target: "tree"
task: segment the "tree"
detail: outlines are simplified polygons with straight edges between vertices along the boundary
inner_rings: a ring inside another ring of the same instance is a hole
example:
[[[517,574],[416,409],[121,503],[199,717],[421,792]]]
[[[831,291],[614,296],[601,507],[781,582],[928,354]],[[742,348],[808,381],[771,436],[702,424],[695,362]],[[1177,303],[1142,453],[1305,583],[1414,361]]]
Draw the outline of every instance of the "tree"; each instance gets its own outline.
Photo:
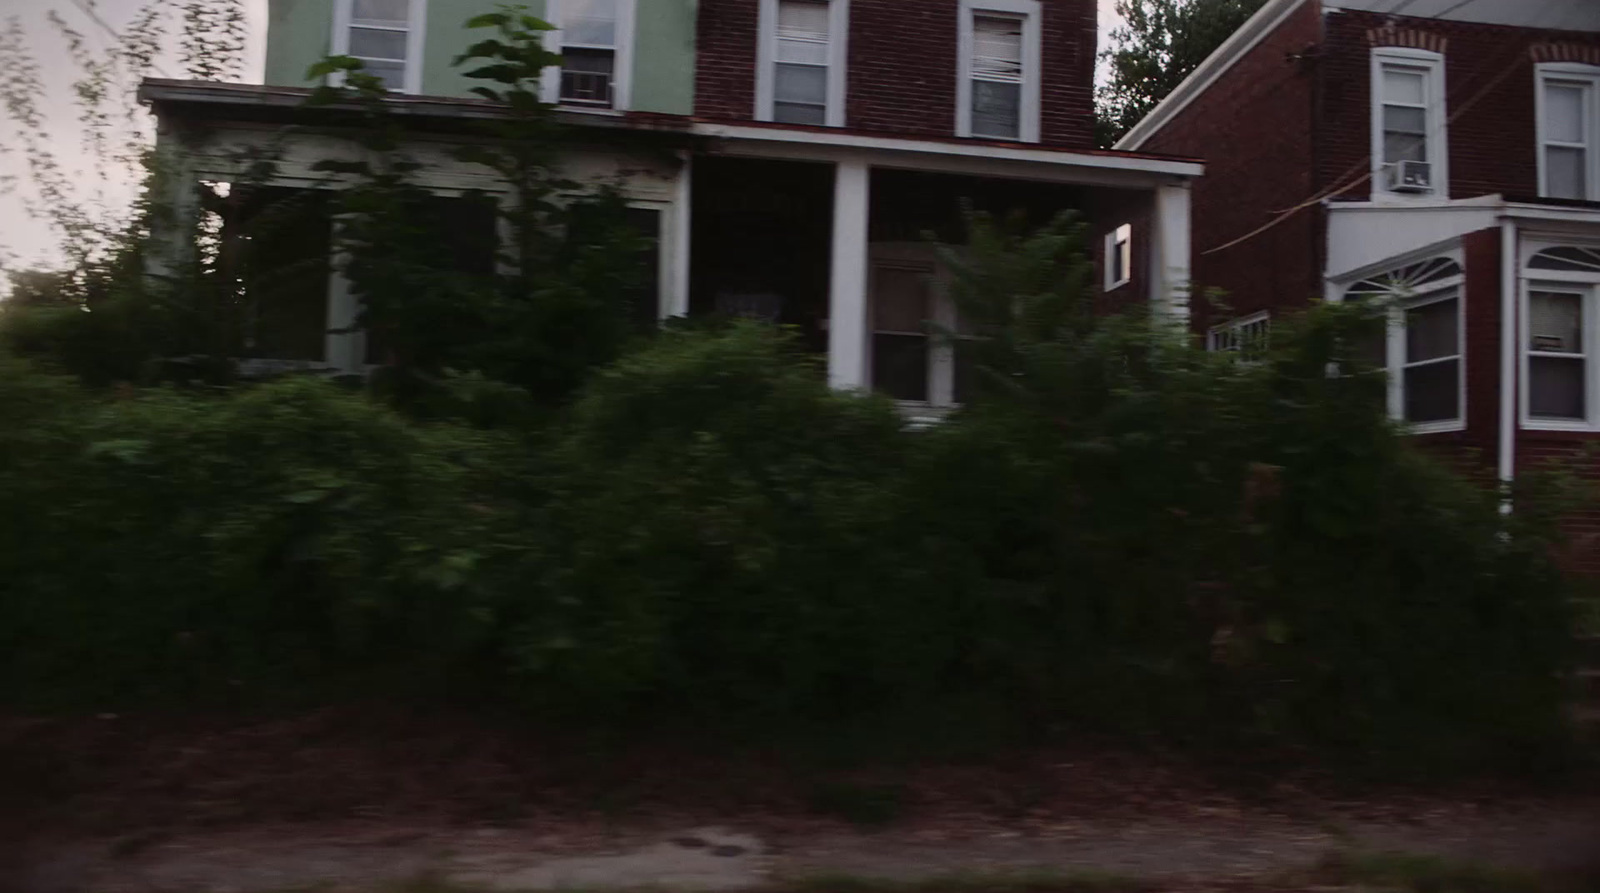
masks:
[[[1264,4],[1266,0],[1118,0],[1116,8],[1126,24],[1111,33],[1112,46],[1102,54],[1109,63],[1109,77],[1098,93],[1096,136],[1101,147],[1110,147],[1142,119]]]

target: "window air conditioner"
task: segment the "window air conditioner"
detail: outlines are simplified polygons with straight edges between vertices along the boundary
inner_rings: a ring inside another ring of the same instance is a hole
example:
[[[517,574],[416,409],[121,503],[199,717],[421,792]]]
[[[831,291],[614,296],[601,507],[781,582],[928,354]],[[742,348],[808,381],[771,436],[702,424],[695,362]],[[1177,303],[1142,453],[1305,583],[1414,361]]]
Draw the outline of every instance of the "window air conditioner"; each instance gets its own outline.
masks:
[[[1389,191],[1399,193],[1431,193],[1433,189],[1431,163],[1422,161],[1406,160],[1387,165],[1386,171]]]

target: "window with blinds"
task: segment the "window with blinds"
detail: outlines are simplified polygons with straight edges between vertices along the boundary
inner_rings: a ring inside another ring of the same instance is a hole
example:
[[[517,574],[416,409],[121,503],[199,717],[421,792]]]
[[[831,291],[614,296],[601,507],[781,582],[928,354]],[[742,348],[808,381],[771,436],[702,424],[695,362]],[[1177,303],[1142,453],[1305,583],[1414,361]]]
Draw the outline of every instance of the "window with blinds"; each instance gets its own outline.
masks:
[[[823,125],[827,123],[831,46],[831,5],[823,0],[778,0],[772,54],[772,120],[784,123]]]
[[[1022,17],[976,12],[972,23],[971,88],[971,128],[973,136],[1013,139],[1020,139],[1023,83],[1025,74],[1023,50],[1024,21]]]
[[[360,60],[365,72],[379,78],[389,90],[399,92],[406,91],[408,69],[411,63],[412,25],[412,0],[347,0],[347,27],[343,36],[345,54]]]
[[[1585,77],[1580,69],[1541,71],[1539,136],[1542,195],[1554,198],[1589,200],[1600,198],[1600,131],[1600,68],[1594,68],[1594,73]]]

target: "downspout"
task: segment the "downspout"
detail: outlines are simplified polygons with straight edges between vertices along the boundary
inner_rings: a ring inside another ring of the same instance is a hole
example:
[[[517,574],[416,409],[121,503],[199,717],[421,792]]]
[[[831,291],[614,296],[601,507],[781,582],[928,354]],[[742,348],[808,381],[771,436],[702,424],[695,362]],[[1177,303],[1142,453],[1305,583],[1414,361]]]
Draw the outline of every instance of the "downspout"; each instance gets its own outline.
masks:
[[[1518,274],[1517,253],[1517,229],[1513,220],[1501,219],[1501,335],[1500,420],[1498,462],[1498,472],[1504,495],[1501,507],[1503,514],[1512,511],[1511,487],[1515,479],[1515,441],[1519,388],[1517,377],[1518,316],[1517,311]]]

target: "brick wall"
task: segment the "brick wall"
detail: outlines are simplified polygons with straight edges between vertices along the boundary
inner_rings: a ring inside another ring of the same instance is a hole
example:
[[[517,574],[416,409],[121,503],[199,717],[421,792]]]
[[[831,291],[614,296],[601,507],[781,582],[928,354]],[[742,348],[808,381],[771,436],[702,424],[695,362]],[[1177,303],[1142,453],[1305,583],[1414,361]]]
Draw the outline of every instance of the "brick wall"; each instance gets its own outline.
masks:
[[[1224,319],[1280,305],[1302,305],[1319,292],[1322,225],[1318,207],[1306,208],[1270,230],[1236,246],[1207,253],[1262,226],[1315,191],[1313,152],[1315,85],[1313,70],[1297,57],[1320,40],[1321,20],[1318,0],[1308,0],[1143,146],[1141,150],[1204,158],[1207,172],[1193,189],[1195,324],[1199,330]],[[1209,288],[1225,290],[1228,308],[1212,312],[1198,293]]]
[[[750,120],[754,114],[759,4],[756,0],[700,0],[697,22],[695,114],[700,117],[723,120]]]
[[[864,131],[942,138],[955,135],[960,0],[851,0],[846,109],[847,127]],[[1097,37],[1096,0],[1042,0],[1042,60],[1041,139],[1048,145],[1087,149],[1093,145],[1093,79]],[[754,110],[759,0],[700,0],[696,115],[712,119],[751,120]]]
[[[1555,43],[1579,53],[1600,48],[1600,34],[1553,31],[1386,15],[1347,10],[1327,15],[1324,71],[1326,98],[1319,177],[1330,186],[1344,176],[1365,174],[1370,163],[1371,45],[1414,45],[1420,35],[1435,49],[1442,43],[1445,60],[1448,115],[1454,119],[1449,126],[1450,198],[1465,198],[1497,193],[1527,196],[1538,194],[1533,48]],[[1370,184],[1362,182],[1343,193],[1345,197],[1365,199],[1370,193]]]

